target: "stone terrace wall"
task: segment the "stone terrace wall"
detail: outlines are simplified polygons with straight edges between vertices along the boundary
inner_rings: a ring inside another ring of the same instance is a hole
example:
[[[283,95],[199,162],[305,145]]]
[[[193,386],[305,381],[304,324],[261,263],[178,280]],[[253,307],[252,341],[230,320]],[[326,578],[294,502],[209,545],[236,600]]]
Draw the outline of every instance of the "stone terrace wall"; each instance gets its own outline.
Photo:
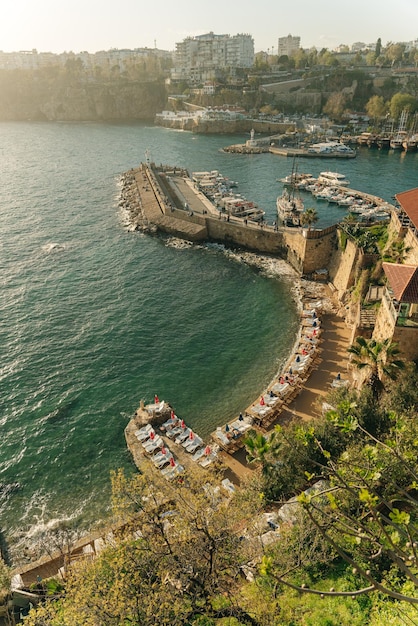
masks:
[[[305,239],[305,247],[303,261],[303,274],[309,274],[320,269],[329,269],[330,262],[333,254],[337,246],[336,227],[330,227],[321,231],[315,230],[311,231],[307,230],[302,230],[301,236]]]
[[[334,250],[329,268],[330,278],[340,297],[348,289],[354,285],[355,273],[359,257],[359,250],[355,244],[350,240],[347,240],[345,249],[343,250],[339,247]]]

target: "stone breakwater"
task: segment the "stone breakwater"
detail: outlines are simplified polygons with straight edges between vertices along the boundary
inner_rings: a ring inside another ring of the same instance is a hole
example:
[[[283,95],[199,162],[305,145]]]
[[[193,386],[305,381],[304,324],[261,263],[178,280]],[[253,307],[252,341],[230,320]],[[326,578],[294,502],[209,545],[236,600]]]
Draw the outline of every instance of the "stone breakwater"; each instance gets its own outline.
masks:
[[[122,181],[121,207],[125,210],[129,229],[160,232],[195,243],[209,241],[221,243],[231,247],[277,256],[289,262],[298,273],[308,275],[329,265],[330,259],[335,247],[335,226],[321,231],[310,231],[303,229],[282,228],[262,222],[256,222],[232,215],[225,215],[198,190],[194,186],[187,171],[174,167],[166,166],[157,167],[153,164],[143,163],[140,167],[124,175]]]

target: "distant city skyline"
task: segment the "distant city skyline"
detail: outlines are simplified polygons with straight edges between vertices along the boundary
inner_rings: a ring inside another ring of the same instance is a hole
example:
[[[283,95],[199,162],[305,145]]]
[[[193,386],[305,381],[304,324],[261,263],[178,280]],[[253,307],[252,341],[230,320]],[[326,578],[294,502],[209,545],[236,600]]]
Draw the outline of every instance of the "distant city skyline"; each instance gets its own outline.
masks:
[[[93,53],[102,50],[144,47],[174,50],[176,43],[184,39],[212,31],[218,34],[230,34],[247,33],[253,36],[256,51],[277,52],[278,38],[290,34],[301,37],[301,48],[313,47],[333,49],[342,44],[350,45],[356,42],[372,43],[381,38],[383,46],[390,42],[411,41],[418,39],[418,3],[414,0],[400,0],[395,4],[386,0],[351,1],[348,6],[329,0],[300,0],[297,6],[292,3],[273,3],[269,0],[260,0],[255,3],[243,0],[238,4],[212,0],[211,5],[195,4],[182,0],[145,3],[140,0],[121,0],[105,3],[100,0],[3,0],[7,6],[0,11],[0,50],[7,52],[36,49],[40,52],[86,51]]]

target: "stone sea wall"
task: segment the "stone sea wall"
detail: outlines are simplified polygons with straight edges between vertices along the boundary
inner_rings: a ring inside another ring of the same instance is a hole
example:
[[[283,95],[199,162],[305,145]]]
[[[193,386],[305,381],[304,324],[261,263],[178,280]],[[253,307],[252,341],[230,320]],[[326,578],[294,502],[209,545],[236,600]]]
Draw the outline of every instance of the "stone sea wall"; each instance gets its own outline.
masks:
[[[236,134],[249,133],[253,128],[257,133],[276,134],[281,134],[294,129],[293,124],[285,123],[265,122],[260,120],[244,119],[234,119],[230,120],[218,119],[182,118],[181,117],[173,119],[168,118],[156,117],[155,122],[158,125],[169,128],[180,130],[185,130],[196,133],[208,134],[212,133],[223,134]]]

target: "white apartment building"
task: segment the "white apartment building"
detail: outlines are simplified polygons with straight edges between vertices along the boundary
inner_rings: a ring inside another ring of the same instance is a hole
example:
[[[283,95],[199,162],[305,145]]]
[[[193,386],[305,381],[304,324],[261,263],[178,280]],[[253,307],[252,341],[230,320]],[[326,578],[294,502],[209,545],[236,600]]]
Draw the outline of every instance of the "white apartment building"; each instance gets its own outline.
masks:
[[[186,38],[181,42],[176,43],[176,49],[172,74],[173,79],[191,80],[195,82],[209,81],[216,78],[217,71],[224,69],[249,68],[254,64],[254,40],[250,34],[238,34],[234,36],[226,35],[217,35],[211,32],[200,36]]]
[[[300,40],[301,40],[300,36],[293,36],[290,34],[285,37],[278,37],[278,56],[287,56],[289,57],[298,50],[300,49]]]

